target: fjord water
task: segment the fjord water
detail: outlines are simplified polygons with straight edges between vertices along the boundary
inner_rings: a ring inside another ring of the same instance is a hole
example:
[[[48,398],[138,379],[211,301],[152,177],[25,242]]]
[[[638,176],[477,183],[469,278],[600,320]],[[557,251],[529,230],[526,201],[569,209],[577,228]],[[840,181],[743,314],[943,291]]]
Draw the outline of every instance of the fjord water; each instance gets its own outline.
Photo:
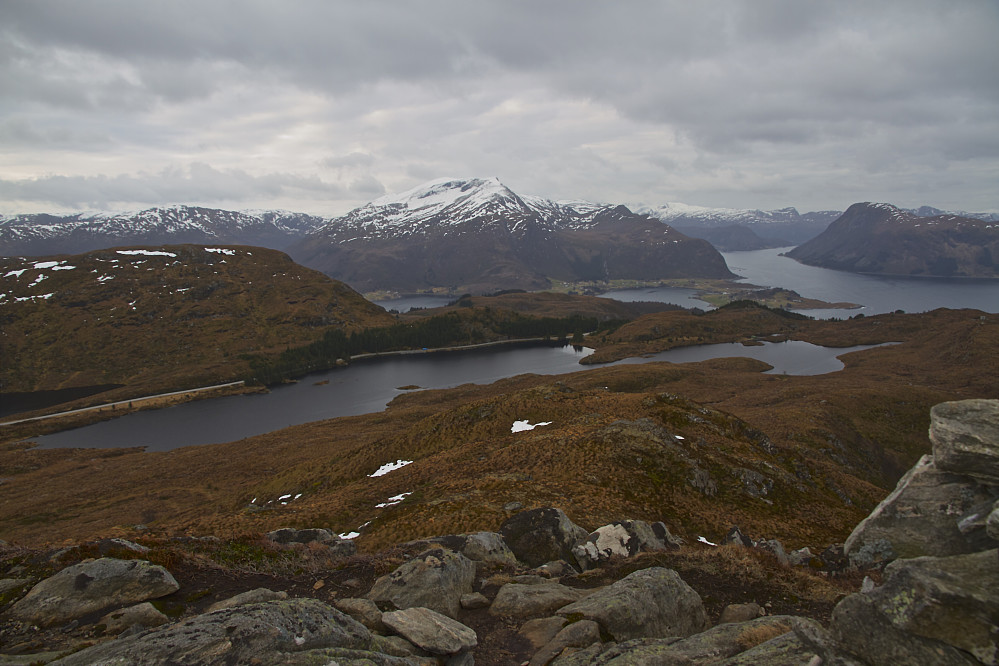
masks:
[[[847,302],[861,305],[859,309],[825,309],[799,310],[802,314],[821,319],[850,317],[860,313],[871,315],[901,310],[912,313],[928,311],[943,307],[955,309],[970,308],[990,312],[999,312],[999,280],[950,278],[889,277],[846,272],[806,265],[781,255],[791,247],[764,250],[722,253],[730,269],[747,283],[765,287],[782,287],[794,290],[804,297],[831,302]],[[642,301],[664,302],[691,308],[712,309],[712,305],[695,297],[696,289],[672,287],[648,287],[608,291],[601,296],[625,302]]]
[[[184,446],[228,442],[298,424],[337,417],[382,411],[390,400],[405,391],[398,387],[413,385],[425,388],[445,388],[467,383],[485,384],[522,373],[559,374],[587,369],[578,362],[593,350],[546,346],[505,346],[465,351],[405,354],[362,359],[346,367],[307,376],[296,383],[274,387],[269,393],[245,395],[192,402],[158,410],[144,411],[77,429],[34,438],[40,448],[104,448],[144,446],[151,451],[165,451]],[[729,356],[755,357],[775,366],[771,373],[820,374],[843,368],[836,356],[868,347],[827,348],[796,341],[751,346],[720,344],[676,349],[647,357],[623,360],[619,363],[643,363],[653,361],[689,362]]]
[[[857,314],[878,314],[900,310],[911,313],[928,311],[942,307],[954,309],[971,308],[989,312],[999,312],[999,280],[949,278],[888,277],[847,272],[806,265],[780,255],[791,247],[764,250],[722,253],[731,271],[745,278],[746,282],[762,286],[778,286],[796,290],[801,296],[831,302],[848,302],[860,304],[864,308],[857,310],[829,309],[800,311],[815,318],[848,317]]]

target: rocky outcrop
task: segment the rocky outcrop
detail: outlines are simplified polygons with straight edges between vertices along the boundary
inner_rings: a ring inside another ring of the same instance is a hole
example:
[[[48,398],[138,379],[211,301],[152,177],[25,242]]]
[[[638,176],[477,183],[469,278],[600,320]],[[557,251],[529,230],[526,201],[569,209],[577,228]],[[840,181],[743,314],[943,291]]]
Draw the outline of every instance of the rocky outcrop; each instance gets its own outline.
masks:
[[[390,609],[403,609],[423,606],[452,618],[458,617],[461,595],[471,593],[475,574],[475,565],[461,554],[442,548],[435,548],[420,554],[391,573],[378,579],[367,596],[376,603]]]
[[[318,543],[325,546],[338,556],[348,557],[356,554],[356,545],[352,540],[342,539],[330,530],[322,528],[297,529],[293,528],[282,528],[265,534],[268,540],[281,545]]]
[[[20,600],[13,605],[8,612],[11,617],[42,626],[48,626],[67,622],[93,613],[130,605],[171,594],[179,588],[177,581],[166,569],[143,560],[122,560],[110,558],[102,558],[70,566],[37,584]]]
[[[635,572],[584,599],[559,609],[558,615],[571,619],[588,619],[596,622],[617,641],[646,637],[659,638],[686,636],[703,631],[707,626],[707,619],[700,596],[682,580],[675,571],[659,567],[654,567]]]
[[[939,404],[931,410],[930,438],[933,445],[933,455],[924,456],[899,482],[895,490],[879,504],[871,514],[855,528],[845,543],[845,552],[855,566],[868,566],[901,557],[942,556],[970,553],[999,545],[986,529],[986,522],[999,495],[999,481],[995,480],[999,464],[999,400],[969,400]]]
[[[588,535],[584,540],[573,547],[572,552],[581,569],[588,570],[613,557],[631,557],[641,552],[661,551],[680,547],[680,541],[673,536],[662,522],[650,524],[642,520],[617,521],[601,527]]]
[[[835,607],[828,630],[810,626],[794,628],[799,638],[822,657],[823,663],[877,666],[902,663],[965,664],[999,665],[999,552],[994,546],[995,533],[987,529],[997,503],[981,499],[996,492],[991,473],[999,459],[998,400],[972,400],[938,405],[931,411],[934,455],[925,457],[905,476],[897,489],[855,530],[847,544],[852,559],[874,542],[873,534],[887,544],[882,551],[888,559],[905,549],[911,552],[940,552],[944,554],[897,559],[886,566],[882,586],[865,585],[862,592],[848,596]],[[947,484],[917,483],[923,476],[946,479]],[[948,460],[945,471],[936,467],[937,458]],[[941,546],[941,532],[952,537]],[[991,543],[992,547],[983,548],[975,544]],[[928,528],[920,534],[919,525],[926,524]]]
[[[570,561],[574,560],[573,547],[587,537],[588,533],[570,520],[560,508],[539,508],[518,513],[504,522],[499,531],[504,541],[519,561],[533,567],[537,567],[551,561],[563,560]]]

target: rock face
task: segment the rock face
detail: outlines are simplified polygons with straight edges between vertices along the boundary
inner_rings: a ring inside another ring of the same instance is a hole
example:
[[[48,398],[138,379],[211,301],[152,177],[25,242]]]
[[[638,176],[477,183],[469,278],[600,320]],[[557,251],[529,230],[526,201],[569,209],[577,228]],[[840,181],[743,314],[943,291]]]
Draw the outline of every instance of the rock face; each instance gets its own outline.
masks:
[[[472,592],[475,570],[474,564],[462,554],[438,547],[425,552],[399,567],[393,572],[377,580],[367,596],[380,605],[385,605],[400,609],[415,607],[425,607],[453,618],[459,614],[461,596]]]
[[[635,572],[582,600],[561,608],[557,614],[569,618],[583,618],[595,621],[617,641],[646,637],[657,638],[688,636],[704,630],[707,626],[707,619],[700,596],[682,580],[675,571],[659,567],[655,567]]]
[[[927,456],[903,478],[895,492],[856,529],[847,545],[852,558],[859,549],[870,547],[873,533],[888,544],[891,557],[903,550],[922,552],[945,550],[943,555],[897,559],[886,567],[882,586],[865,586],[862,592],[848,596],[835,607],[828,631],[813,627],[795,627],[796,634],[822,657],[823,663],[880,665],[910,663],[999,665],[999,554],[987,526],[998,503],[992,500],[980,502],[981,494],[994,497],[997,491],[991,480],[999,452],[995,415],[999,412],[999,400],[973,400],[940,404],[932,410],[931,436],[935,456]],[[956,532],[966,537],[949,539],[947,548],[940,548],[940,533],[950,518],[950,537]],[[936,458],[948,459],[946,472],[936,468]],[[922,483],[923,475],[933,480],[945,479],[947,483]],[[975,545],[992,542],[992,548]],[[895,513],[894,525],[887,509]],[[967,505],[976,504],[967,516]],[[929,527],[920,534],[921,523]]]
[[[321,602],[309,598],[250,605],[204,614],[160,630],[107,642],[78,652],[56,662],[61,666],[80,666],[98,663],[116,664],[139,663],[151,666],[252,663],[285,663],[286,654],[328,648],[367,649],[371,642],[371,633],[356,621]]]
[[[659,551],[679,547],[679,543],[661,521],[651,525],[644,521],[634,520],[615,522],[601,527],[588,535],[584,541],[573,547],[572,551],[579,566],[584,570],[592,568],[598,564],[613,557],[631,557],[641,552]]]
[[[970,553],[999,545],[988,533],[986,523],[999,494],[999,483],[993,479],[999,469],[999,400],[969,400],[939,404],[931,410],[930,438],[933,445],[933,455],[924,456],[899,482],[895,490],[852,532],[845,545],[845,551],[854,565],[865,566],[899,557],[942,556]]]
[[[588,536],[586,531],[572,522],[560,508],[540,508],[519,513],[504,522],[500,529],[500,534],[517,559],[532,567],[537,567],[551,561],[563,560],[570,561],[574,560],[573,547]]]
[[[143,560],[120,560],[109,557],[73,565],[38,583],[8,611],[11,617],[43,626],[49,626],[65,622],[107,609],[131,605],[170,594],[179,589],[178,583],[167,570]]]
[[[986,483],[999,484],[999,400],[966,400],[938,404],[931,409],[930,439],[933,443],[934,461],[937,468],[943,471],[969,475]]]

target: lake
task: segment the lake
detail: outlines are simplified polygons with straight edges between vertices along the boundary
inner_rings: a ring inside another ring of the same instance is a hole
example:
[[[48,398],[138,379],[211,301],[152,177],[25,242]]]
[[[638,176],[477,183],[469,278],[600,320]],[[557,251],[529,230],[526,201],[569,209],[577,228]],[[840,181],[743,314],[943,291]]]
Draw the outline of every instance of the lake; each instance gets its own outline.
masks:
[[[446,388],[468,383],[487,384],[506,377],[527,373],[550,375],[586,370],[578,361],[593,350],[569,346],[512,345],[471,350],[384,356],[358,360],[346,367],[310,375],[295,383],[274,387],[269,393],[244,395],[197,401],[162,409],[137,412],[116,419],[33,439],[40,448],[104,448],[144,446],[151,451],[164,451],[180,447],[232,441],[307,422],[380,411],[395,397],[404,392],[398,387],[413,385],[423,388]],[[627,359],[617,362],[625,364],[665,361],[681,363],[731,356],[754,357],[775,366],[771,373],[822,374],[843,368],[836,356],[868,347],[827,348],[796,341],[749,346],[733,343],[680,348],[642,358]]]

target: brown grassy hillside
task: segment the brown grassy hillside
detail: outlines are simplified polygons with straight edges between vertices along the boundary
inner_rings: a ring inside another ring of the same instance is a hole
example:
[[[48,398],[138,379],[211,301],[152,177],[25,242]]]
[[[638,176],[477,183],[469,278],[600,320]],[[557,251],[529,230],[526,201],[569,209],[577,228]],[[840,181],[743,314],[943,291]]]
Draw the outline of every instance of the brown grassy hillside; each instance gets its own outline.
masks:
[[[287,255],[273,250],[241,246],[211,247],[183,245],[152,248],[120,248],[42,259],[0,258],[0,352],[4,361],[0,376],[2,391],[30,391],[102,384],[127,384],[119,393],[134,395],[170,388],[183,388],[240,378],[248,367],[242,355],[250,353],[271,353],[314,340],[329,326],[349,330],[393,322],[392,317],[344,285],[292,262]]]
[[[180,449],[171,452],[32,450],[9,443],[0,454],[0,476],[6,477],[0,503],[0,533],[9,540],[33,544],[130,533],[141,523],[154,534],[249,534],[286,525],[329,527],[344,533],[366,524],[358,543],[366,551],[418,537],[498,527],[508,514],[504,505],[559,506],[588,529],[624,517],[660,520],[687,537],[717,539],[734,523],[755,536],[779,537],[789,546],[821,546],[842,539],[929,445],[926,434],[930,406],[948,400],[999,394],[999,315],[943,310],[921,315],[887,315],[842,322],[813,322],[807,332],[813,340],[836,344],[897,341],[902,344],[848,354],[844,371],[811,377],[764,375],[764,364],[746,359],[724,359],[688,365],[657,364],[605,367],[558,377],[524,375],[488,385],[409,393],[396,399],[386,412],[307,424],[228,444]],[[376,479],[367,475],[397,458],[415,462]],[[512,434],[513,420],[552,421],[552,425]],[[391,507],[375,506],[403,493],[412,493]],[[280,495],[302,495],[282,506]]]

